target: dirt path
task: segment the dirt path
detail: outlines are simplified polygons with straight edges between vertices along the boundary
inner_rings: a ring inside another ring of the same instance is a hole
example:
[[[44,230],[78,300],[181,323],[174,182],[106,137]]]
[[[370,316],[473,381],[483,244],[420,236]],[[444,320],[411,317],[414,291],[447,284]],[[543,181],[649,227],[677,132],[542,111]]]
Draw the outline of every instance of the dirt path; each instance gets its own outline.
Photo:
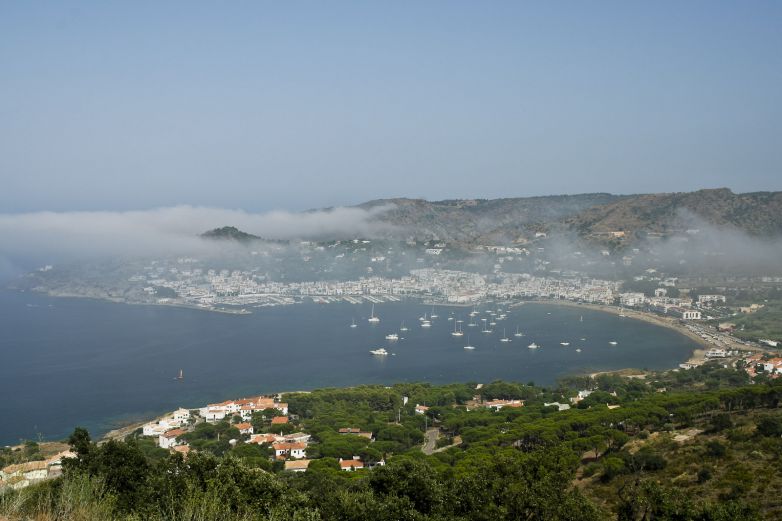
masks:
[[[424,454],[431,455],[435,450],[437,440],[439,436],[439,429],[435,428],[431,428],[426,431],[425,437],[425,441],[421,449]]]

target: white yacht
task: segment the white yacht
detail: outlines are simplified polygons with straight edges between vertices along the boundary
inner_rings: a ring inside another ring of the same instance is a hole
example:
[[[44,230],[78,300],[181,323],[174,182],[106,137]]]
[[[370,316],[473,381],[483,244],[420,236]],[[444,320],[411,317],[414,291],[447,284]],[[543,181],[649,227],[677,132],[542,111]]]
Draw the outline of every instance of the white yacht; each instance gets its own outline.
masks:
[[[379,317],[376,317],[374,314],[374,304],[373,302],[372,307],[371,316],[369,317],[368,322],[373,323],[379,323],[380,321]]]
[[[455,323],[454,327],[454,331],[450,334],[455,337],[459,337],[463,336],[464,333],[462,332],[460,326],[457,330],[457,324]]]
[[[616,341],[609,341],[609,344],[613,346],[617,345],[619,343]]]
[[[421,323],[421,327],[423,328],[427,328],[431,327],[431,321],[427,319],[424,319]]]
[[[529,344],[528,347],[530,349],[536,349],[540,346],[533,342],[534,343]]]
[[[389,354],[387,350],[381,347],[381,348],[376,349],[374,350],[370,350],[370,353],[374,355],[382,356],[386,356]]]
[[[568,346],[571,344],[568,342],[560,342],[560,345],[564,346]]]
[[[350,327],[351,328],[356,328],[357,326],[356,321],[355,323],[355,319],[353,319],[351,324]]]
[[[575,351],[579,353],[583,350],[579,349],[581,348],[577,348]]]
[[[395,341],[399,339],[399,338],[398,334],[394,333],[390,333],[385,336],[385,339],[391,341]]]

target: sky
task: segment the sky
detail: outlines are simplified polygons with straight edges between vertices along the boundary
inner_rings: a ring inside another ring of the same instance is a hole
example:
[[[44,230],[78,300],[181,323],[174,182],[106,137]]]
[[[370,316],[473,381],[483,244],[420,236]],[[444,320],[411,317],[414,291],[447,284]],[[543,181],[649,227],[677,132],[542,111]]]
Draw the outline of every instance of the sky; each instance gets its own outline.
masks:
[[[757,1],[555,2],[174,2],[4,2],[0,3],[0,213],[140,210],[188,205],[262,212],[357,204],[372,199],[402,196],[432,199],[520,196],[591,192],[636,193],[727,187],[740,192],[782,189],[782,3]]]

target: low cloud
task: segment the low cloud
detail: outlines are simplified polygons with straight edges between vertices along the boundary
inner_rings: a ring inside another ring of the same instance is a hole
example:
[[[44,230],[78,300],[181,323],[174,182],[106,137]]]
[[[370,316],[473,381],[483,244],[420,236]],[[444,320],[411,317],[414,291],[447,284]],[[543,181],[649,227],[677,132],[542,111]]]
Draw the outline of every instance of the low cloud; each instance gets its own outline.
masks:
[[[197,236],[204,231],[224,226],[235,226],[243,231],[269,239],[319,239],[365,237],[376,237],[390,232],[393,228],[375,219],[391,207],[385,206],[369,209],[339,207],[332,209],[298,213],[279,211],[258,214],[239,210],[186,206],[178,206],[151,210],[118,212],[39,212],[19,214],[0,214],[0,264],[5,272],[12,271],[11,266],[27,265],[31,262],[40,262],[101,256],[139,256],[198,253],[228,246],[201,239]]]

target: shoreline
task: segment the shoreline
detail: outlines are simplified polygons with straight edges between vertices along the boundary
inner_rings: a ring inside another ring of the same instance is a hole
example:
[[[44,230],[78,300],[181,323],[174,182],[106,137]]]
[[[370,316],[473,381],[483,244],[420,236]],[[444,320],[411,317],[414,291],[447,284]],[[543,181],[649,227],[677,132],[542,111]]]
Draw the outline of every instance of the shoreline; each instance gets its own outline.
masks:
[[[710,346],[708,342],[682,325],[678,319],[670,317],[665,317],[641,311],[623,308],[621,312],[627,318],[641,321],[676,331],[692,340],[701,347],[694,349],[688,360],[682,363],[700,365],[706,361],[705,354]],[[615,306],[611,306],[600,304],[584,303],[580,303],[564,300],[529,300],[531,301],[524,301],[528,304],[538,304],[557,305],[575,308],[586,309],[607,313],[615,315],[620,315],[620,311]]]

